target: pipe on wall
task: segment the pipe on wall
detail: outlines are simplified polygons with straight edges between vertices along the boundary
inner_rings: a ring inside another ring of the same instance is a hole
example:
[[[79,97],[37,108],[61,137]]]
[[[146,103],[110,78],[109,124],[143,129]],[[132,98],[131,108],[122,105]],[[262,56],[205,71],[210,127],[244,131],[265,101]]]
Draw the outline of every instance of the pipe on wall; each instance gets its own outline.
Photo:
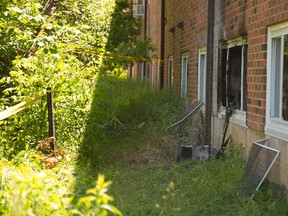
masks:
[[[205,112],[205,124],[206,132],[205,139],[206,137],[206,142],[209,146],[209,154],[211,154],[211,138],[212,110],[212,93],[213,73],[213,54],[214,34],[214,20],[215,0],[208,0],[208,10],[207,41],[207,60],[206,83],[206,91]]]
[[[147,9],[148,1],[146,0],[144,0],[144,40],[148,39],[147,38]],[[147,61],[144,61],[143,64],[143,79],[147,79],[148,78],[147,65]],[[147,50],[146,48],[145,57],[146,59],[148,55],[147,54],[148,51]]]
[[[161,89],[164,88],[164,61],[165,43],[165,26],[166,22],[165,13],[165,0],[162,0],[161,3],[161,36],[160,41],[161,39],[160,50],[160,60],[161,58],[160,67],[160,87]]]

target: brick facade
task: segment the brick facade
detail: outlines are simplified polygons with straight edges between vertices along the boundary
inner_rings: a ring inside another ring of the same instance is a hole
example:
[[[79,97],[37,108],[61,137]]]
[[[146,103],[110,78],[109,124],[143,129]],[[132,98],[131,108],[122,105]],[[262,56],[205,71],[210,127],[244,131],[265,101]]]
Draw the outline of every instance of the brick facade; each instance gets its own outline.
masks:
[[[247,127],[260,131],[264,131],[266,110],[266,93],[267,57],[267,27],[288,20],[288,15],[287,11],[288,7],[288,2],[284,0],[280,1],[270,1],[260,0],[256,1],[236,0],[225,0],[221,1],[216,1],[216,26],[222,26],[221,30],[217,29],[217,33],[216,37],[218,40],[234,38],[238,36],[247,35],[248,41],[248,50],[247,81]]]
[[[149,53],[150,59],[151,57],[152,62],[148,63],[148,78],[151,83],[153,79],[153,84],[159,86],[160,81],[159,78],[159,72],[160,74],[159,68],[160,64],[159,59],[160,61],[161,37],[161,1],[150,1],[150,2],[147,6],[147,36],[150,38],[155,50],[155,51]],[[153,69],[154,71],[153,75],[152,73]],[[151,68],[154,67],[154,69]]]
[[[242,113],[243,117],[239,124],[237,118],[232,119],[229,129],[229,133],[239,142],[245,144],[248,150],[252,143],[257,139],[267,138],[271,140],[270,146],[279,149],[282,153],[275,166],[271,179],[288,186],[288,172],[283,173],[277,172],[288,168],[287,151],[288,145],[288,132],[280,137],[269,134],[265,131],[267,126],[268,106],[269,102],[267,93],[268,74],[267,61],[269,64],[268,54],[268,28],[288,21],[288,1],[284,0],[255,0],[251,1],[245,0],[215,0],[214,31],[213,64],[212,108],[213,112],[212,119],[212,141],[216,146],[220,144],[223,138],[223,124],[224,120],[223,107],[223,78],[223,62],[227,61],[229,65],[230,57],[224,56],[228,49],[234,50],[230,43],[236,38],[242,38],[242,61],[245,52],[243,50],[244,42],[247,49],[247,59],[244,81],[246,87],[242,99],[245,103],[245,108]],[[165,31],[164,76],[164,86],[168,87],[168,60],[173,57],[173,88],[180,92],[181,86],[182,54],[185,53],[189,54],[188,75],[188,91],[187,98],[191,101],[198,98],[198,89],[199,49],[205,47],[207,42],[208,5],[208,1],[198,0],[189,1],[185,0],[173,1],[175,0],[165,0]],[[161,45],[161,1],[147,0],[147,35],[151,38],[156,50],[152,53],[148,53],[153,60],[155,69],[159,68],[159,64]],[[151,72],[152,63],[148,63],[149,67],[147,67],[150,82],[152,81]],[[280,119],[283,123],[282,125],[288,129],[288,122]],[[155,80],[159,81],[159,74],[155,75],[153,85],[156,85]]]
[[[201,46],[206,45],[207,37],[206,39],[207,25],[207,2],[202,0],[189,1],[183,0],[178,0],[175,8],[175,1],[171,0],[166,0],[166,20],[167,20],[165,28],[165,62],[164,66],[165,74],[165,84],[167,87],[167,70],[168,72],[167,59],[171,56],[173,56],[174,64],[174,88],[180,90],[181,86],[181,58],[183,53],[189,53],[188,86],[188,97],[190,101],[198,98],[198,50]],[[179,27],[182,22],[183,24],[183,29]]]

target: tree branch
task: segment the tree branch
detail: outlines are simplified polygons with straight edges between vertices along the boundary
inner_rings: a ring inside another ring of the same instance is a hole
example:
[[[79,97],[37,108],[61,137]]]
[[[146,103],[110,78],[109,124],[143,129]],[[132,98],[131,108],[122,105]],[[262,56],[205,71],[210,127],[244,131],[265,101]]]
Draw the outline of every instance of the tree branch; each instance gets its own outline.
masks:
[[[43,15],[48,15],[50,16],[48,21],[52,18],[55,13],[57,9],[57,0],[48,0],[43,8],[42,12],[40,13]],[[25,56],[31,57],[30,56],[34,55],[34,54],[36,50],[36,42],[34,41],[30,48],[26,53]],[[39,37],[40,35],[44,33],[45,30],[40,28],[39,29],[37,33],[37,37],[36,35],[35,39]]]

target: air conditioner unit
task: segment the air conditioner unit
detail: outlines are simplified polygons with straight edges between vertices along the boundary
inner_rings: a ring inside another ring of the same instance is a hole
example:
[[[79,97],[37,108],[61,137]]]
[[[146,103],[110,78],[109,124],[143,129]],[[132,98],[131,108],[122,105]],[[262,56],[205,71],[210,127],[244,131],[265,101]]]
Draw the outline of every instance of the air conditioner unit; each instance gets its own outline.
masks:
[[[144,16],[144,9],[145,11],[144,5],[140,4],[136,4],[135,6],[134,4],[134,15],[137,16]]]

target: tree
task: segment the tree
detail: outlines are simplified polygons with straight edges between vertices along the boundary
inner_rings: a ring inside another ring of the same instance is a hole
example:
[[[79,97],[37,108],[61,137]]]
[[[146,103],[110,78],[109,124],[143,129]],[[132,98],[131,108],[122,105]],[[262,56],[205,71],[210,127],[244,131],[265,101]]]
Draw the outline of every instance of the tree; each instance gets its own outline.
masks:
[[[100,71],[104,61],[108,66],[109,70],[121,70],[122,65],[128,62],[111,60],[109,56],[105,62],[97,53],[104,53],[108,51],[138,57],[145,55],[147,42],[138,37],[138,21],[132,16],[128,5],[125,1],[105,0],[23,0],[19,1],[15,0],[9,1],[5,0],[0,3],[0,68],[2,78],[0,82],[3,89],[0,104],[1,111],[10,105],[24,100],[28,97],[34,97],[43,93],[48,86],[53,88],[56,107],[56,119],[59,139],[69,143],[68,137],[73,132],[82,133],[90,99],[90,93],[93,88],[96,74]],[[24,149],[26,144],[34,146],[46,135],[45,103],[37,103],[26,111],[25,115],[18,115],[6,122],[1,133],[3,139],[2,146],[6,151],[8,155],[12,155],[14,151]],[[86,53],[82,50],[92,50],[94,54]],[[13,141],[7,137],[15,137]],[[81,135],[74,138],[80,139]],[[14,147],[11,151],[12,142]]]

